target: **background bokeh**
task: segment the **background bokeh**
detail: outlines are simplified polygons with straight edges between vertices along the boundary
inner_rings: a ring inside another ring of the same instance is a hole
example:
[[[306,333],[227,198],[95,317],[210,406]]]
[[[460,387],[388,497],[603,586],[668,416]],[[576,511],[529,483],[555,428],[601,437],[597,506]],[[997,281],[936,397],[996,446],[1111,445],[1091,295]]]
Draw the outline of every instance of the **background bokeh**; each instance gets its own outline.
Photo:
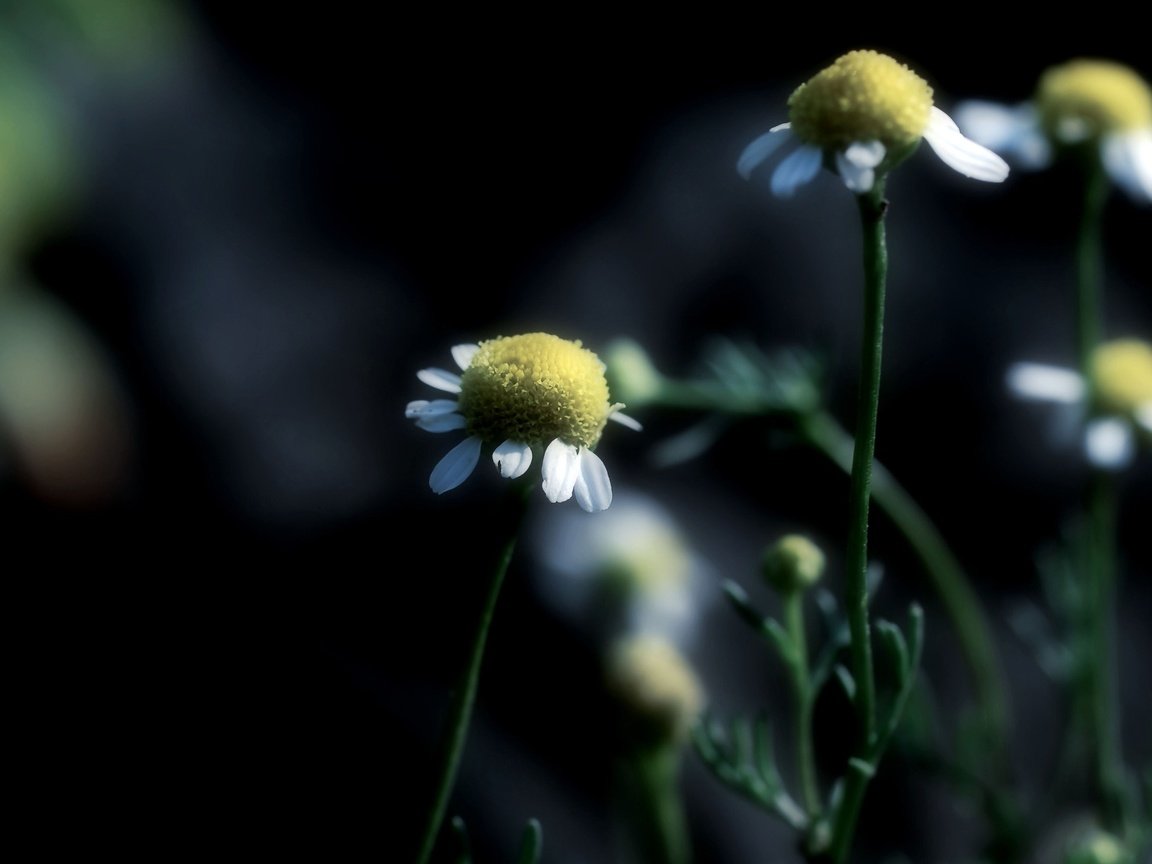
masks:
[[[814,11],[708,7],[678,13],[579,8],[524,12],[332,2],[293,9],[218,2],[0,2],[0,254],[0,491],[16,639],[15,755],[28,766],[22,798],[46,848],[66,843],[154,859],[188,851],[261,855],[308,849],[326,860],[406,860],[423,824],[437,733],[505,523],[492,470],[438,499],[426,479],[446,445],[403,420],[404,403],[427,395],[414,371],[448,364],[450,345],[524,330],[547,329],[598,350],[620,335],[637,339],[667,374],[686,374],[710,336],[808,348],[826,360],[832,413],[851,423],[859,308],[858,230],[852,202],[827,174],[787,202],[736,176],[734,159],[749,140],[782,120],[791,89],[847,49],[872,46],[904,60],[929,80],[944,111],[965,98],[1025,100],[1042,68],[1081,54],[1112,57],[1149,75],[1147,46],[1116,14],[1008,31],[992,22],[856,21]],[[889,306],[878,456],[932,514],[985,597],[1012,681],[1021,773],[1039,787],[1056,747],[1062,703],[1005,624],[1013,607],[1038,600],[1034,556],[1074,511],[1082,469],[1043,434],[1044,416],[1007,398],[1002,372],[1014,360],[1072,363],[1072,270],[1078,199],[1071,173],[1059,168],[990,187],[957,176],[925,148],[891,178]],[[606,800],[611,740],[594,639],[542,597],[538,557],[525,539],[502,595],[454,810],[467,818],[478,862],[508,861],[526,818],[543,820],[546,862],[611,861],[614,835]],[[847,502],[843,476],[813,453],[767,448],[756,424],[735,426],[705,458],[667,469],[651,464],[650,449],[693,418],[641,413],[644,434],[611,429],[600,450],[618,489],[649,493],[671,510],[712,572],[759,592],[755,569],[763,546],[785,530],[804,530],[825,541],[837,580]],[[1147,458],[1125,477],[1120,655],[1127,753],[1139,765],[1152,758],[1144,664],[1152,605],[1152,474]],[[973,815],[953,806],[940,787],[897,768],[870,793],[860,840],[865,854],[956,861],[978,842]],[[692,658],[722,712],[784,709],[778,669],[722,603],[708,603]],[[793,859],[786,831],[716,783],[689,753],[684,777],[701,863]],[[1151,213],[1115,192],[1105,214],[1107,332],[1152,338]],[[899,620],[913,598],[928,608],[930,672],[945,696],[963,680],[938,610],[897,533],[874,518],[872,551],[888,572],[878,611]],[[832,716],[820,726],[834,751],[838,727]],[[531,525],[548,516],[538,495]]]

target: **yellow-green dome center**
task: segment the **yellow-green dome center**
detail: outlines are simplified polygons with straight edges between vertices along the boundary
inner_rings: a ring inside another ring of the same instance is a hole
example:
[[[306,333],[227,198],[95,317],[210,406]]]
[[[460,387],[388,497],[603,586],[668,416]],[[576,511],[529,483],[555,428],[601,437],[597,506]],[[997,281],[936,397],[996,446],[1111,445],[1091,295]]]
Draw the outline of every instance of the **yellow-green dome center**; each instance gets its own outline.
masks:
[[[547,333],[532,333],[483,341],[462,376],[459,409],[466,419],[469,433],[498,444],[507,440],[542,448],[557,438],[569,444],[592,447],[598,442],[611,408],[603,366],[596,354],[582,347],[580,341],[569,341]]]
[[[1152,92],[1146,82],[1130,68],[1112,61],[1080,59],[1046,70],[1041,78],[1036,99],[1042,121],[1047,132],[1058,139],[1072,141],[1093,138],[1105,133],[1152,126]]]
[[[1139,406],[1152,404],[1152,345],[1136,339],[1123,339],[1105,343],[1098,347],[1093,354],[1091,371],[1097,399],[1103,409],[1125,414],[1133,413]]]
[[[926,82],[907,67],[890,57],[871,50],[860,50],[847,53],[795,90],[788,101],[792,132],[804,142],[825,149],[841,149],[856,141],[879,140],[890,150],[899,150],[917,144],[929,123],[933,91]]]

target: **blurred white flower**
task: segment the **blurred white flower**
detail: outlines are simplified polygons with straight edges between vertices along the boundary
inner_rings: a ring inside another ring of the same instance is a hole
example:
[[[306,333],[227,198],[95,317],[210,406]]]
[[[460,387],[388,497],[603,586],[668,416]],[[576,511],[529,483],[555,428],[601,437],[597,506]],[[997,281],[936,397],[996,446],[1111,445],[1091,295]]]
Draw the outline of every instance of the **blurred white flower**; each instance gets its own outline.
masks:
[[[658,635],[684,647],[692,640],[702,613],[717,595],[709,589],[711,575],[705,563],[690,549],[670,513],[649,496],[629,490],[619,493],[611,510],[592,518],[576,511],[547,508],[533,531],[534,550],[541,566],[536,569],[541,598],[579,626],[591,627],[600,637],[615,638],[624,633]]]
[[[1050,68],[1042,76],[1033,100],[1010,105],[984,100],[968,100],[957,107],[956,116],[973,138],[1026,169],[1042,169],[1051,164],[1055,150],[1065,147],[1096,146],[1107,175],[1135,201],[1152,204],[1152,91],[1144,80],[1127,66],[1106,60],[1080,59]]]
[[[1055,429],[1059,437],[1066,437],[1070,432],[1078,437],[1087,460],[1096,467],[1109,470],[1121,470],[1130,464],[1136,456],[1140,435],[1152,435],[1152,346],[1138,339],[1120,339],[1101,344],[1092,355],[1091,381],[1087,383],[1079,373],[1069,368],[1029,362],[1014,363],[1007,372],[1007,383],[1011,392],[1024,399],[1049,403],[1056,408]]]

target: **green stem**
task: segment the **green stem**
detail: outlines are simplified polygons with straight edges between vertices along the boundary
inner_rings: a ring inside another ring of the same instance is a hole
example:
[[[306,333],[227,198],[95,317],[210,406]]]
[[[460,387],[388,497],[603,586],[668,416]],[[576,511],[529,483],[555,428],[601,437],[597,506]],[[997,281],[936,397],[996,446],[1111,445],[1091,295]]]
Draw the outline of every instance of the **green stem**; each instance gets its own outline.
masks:
[[[1114,617],[1116,541],[1116,499],[1114,479],[1104,471],[1095,471],[1089,501],[1091,576],[1090,654],[1087,685],[1091,735],[1095,758],[1095,778],[1100,799],[1102,821],[1107,828],[1118,833],[1123,829],[1124,772],[1120,746],[1121,734],[1116,710],[1115,644],[1112,637]]]
[[[822,806],[817,782],[812,734],[813,693],[810,684],[809,662],[803,608],[803,591],[791,591],[783,594],[783,606],[786,628],[795,652],[788,666],[793,690],[795,718],[796,754],[804,804],[810,820],[818,815]]]
[[[845,579],[845,608],[850,630],[850,653],[855,686],[854,704],[858,723],[856,754],[846,778],[844,798],[838,811],[832,841],[833,860],[839,864],[846,861],[869,773],[858,769],[859,760],[869,760],[876,733],[875,686],[870,634],[867,581],[867,536],[880,387],[887,260],[884,219],[887,203],[884,199],[884,180],[879,177],[871,191],[857,196],[862,225],[864,280],[863,324],[856,429],[851,475],[851,509]]]
[[[487,639],[500,591],[513,554],[526,508],[528,486],[518,486],[514,489],[517,500],[514,526],[509,539],[504,547],[492,576],[468,660],[460,681],[454,692],[442,748],[442,761],[437,789],[424,835],[417,864],[426,864],[429,860],[436,843],[455,781],[466,739],[477,692],[481,667]]]
[[[1089,636],[1090,655],[1085,683],[1096,781],[1104,824],[1114,830],[1119,830],[1122,817],[1123,769],[1120,751],[1120,732],[1116,709],[1112,634],[1116,557],[1115,541],[1116,499],[1113,479],[1103,470],[1093,470],[1088,493],[1090,611]],[[1102,232],[1103,212],[1109,185],[1100,157],[1093,151],[1084,160],[1086,173],[1082,211],[1076,249],[1077,346],[1080,372],[1088,390],[1086,397],[1090,406],[1096,406],[1091,359],[1100,342],[1103,329],[1102,278]]]
[[[626,828],[634,845],[633,853],[640,864],[688,864],[691,860],[691,847],[683,805],[678,789],[680,752],[675,741],[660,745],[641,745],[625,758],[621,766]]]
[[[1007,739],[1007,703],[1002,675],[995,654],[992,633],[977,596],[958,561],[934,524],[912,497],[883,465],[876,461],[873,468],[871,497],[911,545],[952,623],[975,688],[983,737],[999,756],[992,760],[1001,771],[1006,767]],[[846,472],[851,470],[854,443],[851,435],[826,411],[818,411],[800,417],[800,430],[806,441]]]
[[[1085,158],[1086,173],[1082,212],[1076,250],[1077,285],[1076,302],[1077,353],[1080,372],[1090,387],[1091,357],[1101,339],[1103,316],[1101,298],[1101,237],[1103,210],[1108,190],[1108,181],[1099,157],[1094,153]]]

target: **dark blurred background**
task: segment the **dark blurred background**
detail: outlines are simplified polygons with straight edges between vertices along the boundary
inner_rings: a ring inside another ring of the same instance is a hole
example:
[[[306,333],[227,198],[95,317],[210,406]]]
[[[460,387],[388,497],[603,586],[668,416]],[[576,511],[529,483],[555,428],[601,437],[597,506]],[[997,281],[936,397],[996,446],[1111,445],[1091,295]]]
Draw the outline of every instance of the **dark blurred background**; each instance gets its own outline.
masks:
[[[578,8],[525,12],[329,2],[321,7],[190,2],[1,1],[1,135],[4,281],[0,293],[0,481],[16,652],[13,744],[29,819],[46,849],[64,843],[151,860],[187,852],[260,855],[305,851],[324,860],[407,860],[425,815],[438,729],[504,532],[499,482],[484,464],[465,486],[436,498],[426,477],[448,445],[403,420],[405,402],[428,395],[415,370],[450,364],[450,345],[543,328],[600,351],[619,335],[637,339],[667,374],[686,374],[712,336],[805,347],[826,359],[831,412],[851,424],[859,319],[858,227],[850,196],[827,174],[784,202],[733,169],[744,144],[784,119],[790,90],[846,50],[865,46],[891,53],[928,78],[944,111],[963,99],[1026,100],[1041,69],[1076,56],[1109,56],[1149,76],[1147,45],[1120,21],[1043,21],[1013,33],[988,21],[824,21],[812,11],[709,7],[680,13]],[[1034,555],[1076,509],[1083,470],[1042,434],[1044,416],[1005,394],[1002,373],[1013,360],[1073,363],[1072,276],[1079,201],[1072,171],[1016,172],[1000,187],[964,180],[923,147],[889,182],[891,271],[878,455],[935,519],[985,598],[1012,681],[1022,775],[1039,787],[1055,751],[1063,704],[1004,623],[1016,604],[1039,601]],[[540,596],[531,544],[523,542],[502,594],[454,809],[468,820],[478,863],[509,861],[526,818],[542,819],[546,862],[612,861],[607,712],[593,640]],[[812,452],[765,448],[763,426],[737,425],[702,459],[669,469],[651,465],[650,448],[694,418],[640,411],[644,434],[610,429],[600,449],[617,489],[643,490],[669,507],[713,572],[757,591],[761,549],[784,530],[805,530],[826,541],[836,585],[847,507],[845,478]],[[1120,659],[1128,756],[1149,764],[1148,693],[1138,665],[1150,648],[1152,553],[1147,540],[1152,474],[1147,457],[1123,478]],[[976,823],[933,784],[896,770],[870,794],[862,829],[863,855],[958,860],[978,843]],[[684,774],[700,863],[797,859],[781,826],[718,785],[689,753]],[[709,607],[694,660],[719,711],[783,710],[779,673],[762,647],[719,602]],[[1107,333],[1152,338],[1151,214],[1115,191],[1105,212]],[[870,547],[888,573],[877,611],[899,620],[912,599],[928,611],[930,669],[940,689],[964,685],[941,614],[899,534],[877,517]]]

